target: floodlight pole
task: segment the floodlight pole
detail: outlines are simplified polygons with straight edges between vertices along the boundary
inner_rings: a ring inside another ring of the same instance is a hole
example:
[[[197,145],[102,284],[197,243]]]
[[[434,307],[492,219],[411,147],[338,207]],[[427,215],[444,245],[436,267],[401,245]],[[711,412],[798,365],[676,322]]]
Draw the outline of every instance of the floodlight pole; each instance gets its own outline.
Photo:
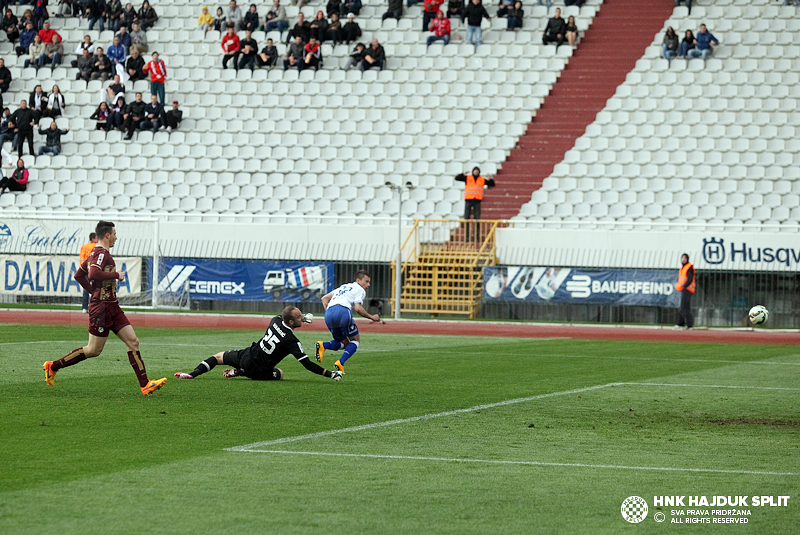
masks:
[[[412,190],[413,186],[412,182],[406,182],[405,185],[397,184],[387,181],[386,186],[398,193],[398,214],[397,225],[398,233],[397,252],[395,264],[395,295],[394,318],[399,320],[401,316],[401,293],[402,275],[401,271],[402,267],[402,196],[404,189]]]

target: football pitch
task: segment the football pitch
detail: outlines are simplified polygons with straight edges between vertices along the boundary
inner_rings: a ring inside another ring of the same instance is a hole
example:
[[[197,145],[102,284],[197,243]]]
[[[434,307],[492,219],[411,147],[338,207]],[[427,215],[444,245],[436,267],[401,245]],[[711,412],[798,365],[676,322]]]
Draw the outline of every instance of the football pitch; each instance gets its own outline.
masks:
[[[112,336],[101,356],[60,371],[52,389],[43,380],[42,364],[86,343],[86,329],[79,327],[1,325],[0,330],[0,382],[3,392],[0,414],[0,532],[4,534],[250,533],[401,534],[664,533],[797,533],[800,516],[800,347],[405,335],[365,335],[340,384],[309,373],[291,357],[283,360],[284,382],[259,382],[222,378],[223,365],[190,382],[173,379],[175,371],[189,371],[215,351],[248,347],[262,332],[136,328],[150,379],[170,377],[165,387],[148,398],[141,395],[121,342]],[[650,507],[644,521],[628,523],[620,513],[623,500],[640,495]],[[749,496],[747,507],[690,506],[689,498]],[[786,506],[753,506],[752,496],[790,496]],[[684,496],[684,506],[656,505],[655,496]],[[307,352],[320,334],[296,331]]]

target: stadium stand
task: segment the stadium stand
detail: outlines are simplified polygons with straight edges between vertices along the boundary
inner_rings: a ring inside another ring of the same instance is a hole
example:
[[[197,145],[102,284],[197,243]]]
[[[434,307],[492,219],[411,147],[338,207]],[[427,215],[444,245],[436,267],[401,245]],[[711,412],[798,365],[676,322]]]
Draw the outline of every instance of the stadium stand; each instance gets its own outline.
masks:
[[[172,220],[213,221],[240,214],[238,221],[284,222],[296,216],[338,216],[344,221],[397,213],[397,202],[385,182],[399,176],[417,186],[403,206],[404,214],[420,217],[457,217],[462,195],[453,185],[453,176],[477,160],[490,175],[498,169],[555,82],[572,52],[570,46],[542,46],[539,37],[548,17],[545,6],[529,6],[521,32],[505,32],[506,20],[494,18],[478,50],[462,42],[425,46],[426,33],[420,32],[421,6],[409,7],[401,20],[380,20],[385,4],[365,5],[359,17],[365,43],[375,37],[387,48],[386,70],[341,71],[352,46],[324,44],[324,68],[318,71],[221,70],[220,34],[211,30],[204,39],[197,27],[198,7],[179,0],[153,3],[161,18],[147,34],[150,51],[157,50],[168,67],[167,100],[179,100],[185,116],[179,131],[138,132],[131,142],[123,141],[121,132],[96,131],[90,118],[105,82],[75,82],[73,69],[57,68],[46,78],[14,61],[9,42],[0,44],[0,54],[9,59],[14,79],[4,101],[14,109],[37,82],[48,88],[57,83],[67,98],[68,114],[57,122],[73,129],[65,137],[61,156],[24,157],[33,175],[27,193],[0,197],[0,209],[16,212],[105,209],[164,215]],[[88,33],[97,44],[111,43],[112,32],[86,31],[86,21],[53,18],[53,27],[63,34],[69,51]],[[575,15],[581,31],[588,28],[600,2],[590,2],[581,8],[565,8],[564,15]],[[253,33],[261,48],[268,36],[279,44],[279,33]],[[143,91],[148,99],[147,81],[137,81],[127,91]],[[310,18],[321,6],[309,5],[302,10]],[[298,8],[286,6],[291,21]]]

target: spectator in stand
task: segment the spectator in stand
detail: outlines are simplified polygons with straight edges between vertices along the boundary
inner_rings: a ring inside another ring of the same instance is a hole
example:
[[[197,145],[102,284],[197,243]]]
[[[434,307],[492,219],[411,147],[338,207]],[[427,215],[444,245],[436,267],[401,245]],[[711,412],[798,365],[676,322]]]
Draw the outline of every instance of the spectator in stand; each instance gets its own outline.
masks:
[[[425,0],[424,3],[423,18],[423,22],[422,31],[425,32],[429,31],[430,22],[435,18],[437,13],[440,9],[440,7],[444,2],[444,0]]]
[[[28,102],[30,102],[30,108],[33,112],[35,122],[38,123],[41,118],[47,103],[47,95],[43,90],[41,85],[37,84],[34,89],[30,94]]]
[[[167,132],[171,132],[172,130],[177,129],[182,119],[183,112],[179,108],[179,102],[175,99],[172,103],[172,109],[164,113],[162,117],[162,123],[160,127],[161,129],[165,128]]]
[[[690,16],[691,12],[692,4],[692,0],[674,0],[674,3],[676,7],[680,5],[682,4],[680,3],[685,3],[688,9],[688,13]],[[784,2],[784,5],[786,5],[786,2]]]
[[[321,45],[324,40],[328,26],[328,22],[323,11],[319,10],[316,14],[315,19],[309,24],[310,31],[309,38],[313,37]]]
[[[94,65],[95,57],[89,53],[89,49],[84,49],[81,57],[77,61],[78,72],[76,76],[76,80],[83,80],[87,82],[91,79]]]
[[[122,24],[122,13],[123,7],[120,0],[110,0],[107,5],[107,17],[109,25],[109,29],[114,32],[118,32]]]
[[[568,43],[573,49],[576,48],[576,43],[578,34],[578,30],[574,16],[569,16],[567,20],[565,31],[566,38]]]
[[[323,61],[321,45],[316,40],[316,38],[312,36],[304,48],[303,69],[312,68],[315,70],[319,69]]]
[[[266,42],[266,45],[257,58],[257,65],[260,67],[266,67],[273,68],[277,63],[278,53],[277,48],[273,45],[273,41],[270,37]]]
[[[240,8],[238,6],[236,0],[231,0],[228,9],[226,13],[226,18],[227,24],[232,23],[234,24],[234,29],[237,30],[241,27],[243,19],[243,15]]]
[[[348,59],[348,62],[345,67],[345,70],[349,70],[359,65],[363,60],[366,53],[366,46],[362,43],[357,43],[354,49],[351,53]]]
[[[543,6],[541,5],[545,5],[547,9],[548,13],[549,11],[549,10],[552,5],[552,0],[538,0],[538,5]]]
[[[208,31],[214,28],[214,19],[212,15],[208,12],[208,8],[205,4],[202,8],[201,14],[198,18],[198,25],[200,30],[204,32],[204,37]]]
[[[138,22],[134,22],[132,26],[132,30],[130,33],[131,41],[131,45],[130,49],[137,49],[141,55],[148,51],[147,38],[145,32],[141,30]]]
[[[448,19],[455,18],[459,20],[463,20],[465,15],[465,9],[464,0],[448,0],[447,17]]]
[[[65,100],[63,94],[61,93],[58,85],[54,85],[49,96],[48,96],[46,108],[43,113],[44,117],[56,118],[57,117],[66,114]]]
[[[20,33],[19,44],[15,49],[18,57],[29,53],[29,48],[38,34],[37,30],[35,30],[32,22],[28,22],[26,25],[26,29]]]
[[[297,16],[297,22],[293,28],[287,33],[287,43],[295,39],[295,37],[300,37],[304,43],[308,41],[310,36],[310,25],[308,21],[305,21],[304,14],[300,11]]]
[[[47,0],[34,0],[33,17],[34,26],[37,28],[42,28],[45,21],[49,19],[49,13],[47,9]]]
[[[246,30],[255,31],[258,29],[260,23],[258,14],[257,9],[255,4],[251,4],[248,11],[244,15],[242,24],[242,28]]]
[[[326,12],[328,17],[332,17],[334,13],[338,15],[340,14],[340,10],[341,0],[328,0],[326,7]]]
[[[45,22],[42,29],[39,31],[39,35],[44,43],[46,44],[51,42],[56,35],[63,43],[63,38],[54,30],[50,28],[50,22]]]
[[[20,104],[20,108],[15,111],[9,118],[9,128],[13,128],[16,136],[16,148],[18,157],[22,157],[23,153],[23,145],[25,140],[28,140],[29,154],[34,155],[33,136],[33,130],[35,122],[34,112],[27,105],[27,101],[22,100]]]
[[[93,59],[93,63],[91,75],[91,79],[94,80],[99,79],[103,81],[108,80],[113,75],[114,69],[109,58],[105,55],[103,50],[101,47],[97,47],[95,55]]]
[[[344,25],[342,29],[342,40],[349,44],[358,40],[362,35],[362,31],[359,25],[354,20],[355,15],[352,13],[348,13],[347,17],[348,21]]]
[[[120,43],[125,49],[126,55],[130,53],[130,48],[132,43],[130,34],[125,26],[121,26],[116,36],[120,38]]]
[[[432,31],[434,35],[427,37],[427,44],[428,47],[434,42],[442,40],[445,45],[449,44],[451,31],[451,27],[449,19],[445,17],[443,11],[438,11],[435,19],[430,22],[429,29]]]
[[[115,103],[118,96],[122,96],[124,99],[125,91],[125,85],[122,83],[120,75],[115,75],[112,83],[106,89],[102,91],[101,100],[106,102],[109,106]]]
[[[12,81],[12,76],[10,71],[6,66],[5,68],[4,59],[0,58],[0,93],[5,93],[9,88],[10,84]]]
[[[291,0],[291,2],[290,2],[292,6],[296,6],[300,9],[306,5],[307,3],[308,5],[308,0]]]
[[[499,2],[498,9],[496,15],[498,18],[507,17],[508,15],[508,11],[512,8],[514,4],[513,0],[500,0]]]
[[[167,72],[165,64],[162,60],[160,60],[157,52],[152,52],[151,61],[147,63],[143,70],[146,73],[150,72],[151,88],[151,95],[157,95],[163,110],[163,104],[165,101],[165,85]]]
[[[670,63],[673,58],[678,54],[679,44],[679,38],[671,25],[665,33],[662,44],[662,56]]]
[[[125,66],[126,72],[131,82],[146,79],[146,75],[143,70],[145,64],[144,59],[140,55],[137,49],[133,49],[131,52],[131,56],[127,59]]]
[[[140,123],[140,127],[143,131],[149,128],[155,133],[158,130],[162,116],[164,112],[164,108],[155,95],[151,95],[151,102],[145,108],[145,119]]]
[[[688,58],[702,58],[704,62],[711,56],[712,56],[714,51],[713,47],[719,45],[718,41],[707,29],[706,24],[701,24],[697,35],[696,35],[694,43],[695,47],[688,52]]]
[[[143,32],[145,32],[152,27],[158,19],[158,16],[155,10],[149,4],[148,0],[144,0],[141,8],[138,13],[138,21]]]
[[[255,67],[255,62],[258,50],[256,40],[252,38],[252,31],[248,29],[249,30],[245,30],[245,38],[240,41],[240,58],[235,66],[237,70],[245,67],[245,66],[249,67],[252,72]]]
[[[42,27],[44,20],[35,18],[31,9],[25,9],[23,16],[19,19],[18,26],[18,31],[23,32],[28,22],[31,22],[34,26],[35,29],[40,30]]]
[[[686,30],[684,39],[680,42],[678,56],[688,59],[688,51],[694,49],[695,45],[695,38],[693,32],[690,30]]]
[[[123,130],[122,129],[124,121],[124,116],[127,110],[127,107],[125,103],[124,95],[120,95],[113,104],[109,107],[108,130],[115,129]]]
[[[126,53],[125,47],[121,44],[118,36],[114,36],[111,47],[110,45],[106,53],[115,71],[119,71],[118,64],[121,67],[125,65]]]
[[[388,10],[382,15],[382,20],[392,17],[399,21],[402,17],[403,11],[403,0],[388,0]]]
[[[561,12],[560,8],[556,8],[554,15],[548,22],[542,37],[543,44],[546,45],[552,42],[556,42],[556,48],[557,48],[566,41],[566,24],[564,20],[561,16]]]
[[[74,13],[73,0],[59,0],[57,5],[58,7],[58,11],[55,17],[64,18],[71,17]]]
[[[226,33],[222,39],[221,46],[223,51],[222,68],[227,69],[227,65],[230,60],[233,59],[234,68],[237,68],[237,62],[240,49],[240,40],[235,31],[234,22],[228,22]]]
[[[0,118],[0,148],[7,141],[12,141],[12,150],[15,145],[14,141],[13,143],[14,135],[13,128],[9,128],[9,122],[11,114],[9,108],[3,108],[2,114],[2,118]]]
[[[482,34],[481,24],[483,17],[491,21],[491,19],[480,0],[472,0],[465,9],[465,13],[464,17],[467,23],[466,37],[468,42],[474,45],[476,49],[480,46]]]
[[[41,39],[41,37],[37,34],[34,39],[34,41],[29,47],[29,58],[24,61],[24,69],[32,65],[38,69],[38,60],[40,56],[44,54],[45,49],[46,45]]]
[[[364,58],[357,66],[358,70],[363,71],[376,67],[383,71],[386,58],[384,48],[378,42],[377,38],[373,38],[371,42],[371,46],[366,49]]]
[[[101,130],[108,131],[110,124],[108,120],[110,113],[108,106],[105,102],[101,102],[97,109],[95,111],[90,117],[90,119],[95,119],[96,121],[95,130]]]
[[[216,13],[214,20],[214,30],[221,32],[225,30],[227,22],[226,16],[225,16],[221,7],[218,7]]]
[[[4,18],[2,20],[3,29],[5,30],[9,42],[13,43],[19,38],[20,34],[18,27],[19,22],[17,17],[13,13],[11,9],[6,9]]]
[[[99,22],[99,27],[101,32],[105,30],[105,19],[107,6],[106,5],[105,0],[89,0],[86,8],[85,15],[89,20],[88,30],[93,30],[95,23]]]
[[[25,169],[24,159],[20,158],[17,161],[17,165],[11,176],[1,179],[0,180],[0,196],[7,190],[12,191],[26,191],[29,177],[29,173],[27,169]]]
[[[127,132],[125,139],[128,140],[132,139],[133,133],[136,128],[138,128],[145,117],[145,110],[146,104],[142,101],[142,92],[137,92],[135,95],[135,100],[127,107],[126,111],[123,115],[123,127]]]
[[[346,13],[352,13],[356,16],[360,15],[360,10],[362,7],[362,0],[343,0],[340,4],[340,16]]]
[[[522,7],[522,3],[520,0],[516,0],[511,8],[507,12],[507,31],[514,31],[522,28],[523,19],[524,15],[524,11]]]
[[[286,55],[284,59],[284,71],[288,70],[291,67],[297,67],[298,71],[301,71],[303,67],[304,51],[304,44],[301,36],[297,35],[294,42],[290,43],[287,48]]]
[[[585,0],[565,0],[565,6],[573,6],[582,7],[582,6],[585,2]]]
[[[282,33],[287,29],[289,25],[285,9],[284,7],[280,5],[280,0],[273,0],[273,5],[267,13],[265,19],[265,31],[268,32],[278,30],[282,36]]]
[[[333,42],[333,47],[340,43],[342,39],[342,26],[339,17],[339,13],[333,13],[331,16],[331,21],[325,33],[325,39]]]
[[[121,26],[127,27],[129,31],[132,29],[134,22],[138,21],[138,17],[137,13],[135,9],[130,2],[126,4],[122,11],[121,18]]]
[[[90,54],[93,54],[95,50],[95,46],[91,39],[89,35],[86,35],[81,43],[77,47],[75,53],[77,54],[77,58],[71,62],[72,67],[77,67],[77,60],[83,56],[83,50],[86,49]]]
[[[54,156],[58,156],[61,151],[61,136],[66,134],[70,129],[68,126],[67,130],[60,130],[55,120],[53,120],[50,125],[49,129],[45,130],[39,128],[38,133],[46,137],[45,145],[39,148],[38,152],[38,156],[41,156],[46,153],[52,154]]]

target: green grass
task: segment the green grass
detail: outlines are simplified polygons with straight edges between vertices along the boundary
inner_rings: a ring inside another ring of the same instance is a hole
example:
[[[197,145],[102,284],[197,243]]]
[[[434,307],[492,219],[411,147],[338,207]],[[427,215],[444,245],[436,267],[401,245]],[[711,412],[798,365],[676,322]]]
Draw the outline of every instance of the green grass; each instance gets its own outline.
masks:
[[[164,389],[147,398],[141,396],[122,344],[113,337],[101,356],[59,372],[54,389],[44,385],[41,364],[86,343],[85,328],[0,325],[0,383],[4,393],[0,415],[0,534],[232,533],[453,534],[680,532],[797,533],[800,481],[797,475],[771,475],[760,472],[800,473],[800,417],[796,411],[800,384],[800,352],[796,347],[475,338],[398,335],[366,335],[341,384],[310,374],[291,358],[281,363],[287,379],[274,383],[222,379],[220,367],[193,381],[170,380]],[[151,379],[189,370],[215,351],[244,347],[261,335],[255,332],[136,329]],[[746,526],[690,525],[670,526],[671,508],[660,508],[668,516],[664,525],[653,522],[655,495],[790,495],[789,507],[751,507]],[[602,385],[611,383],[656,383],[674,385],[722,385],[759,388],[715,388],[692,386],[617,385],[472,411],[259,447],[284,453],[226,451],[231,447]],[[622,501],[633,494],[644,497],[651,509],[642,525],[627,524],[619,514]],[[313,347],[315,335],[298,331],[305,348]],[[638,467],[716,470],[699,472],[634,469]]]

